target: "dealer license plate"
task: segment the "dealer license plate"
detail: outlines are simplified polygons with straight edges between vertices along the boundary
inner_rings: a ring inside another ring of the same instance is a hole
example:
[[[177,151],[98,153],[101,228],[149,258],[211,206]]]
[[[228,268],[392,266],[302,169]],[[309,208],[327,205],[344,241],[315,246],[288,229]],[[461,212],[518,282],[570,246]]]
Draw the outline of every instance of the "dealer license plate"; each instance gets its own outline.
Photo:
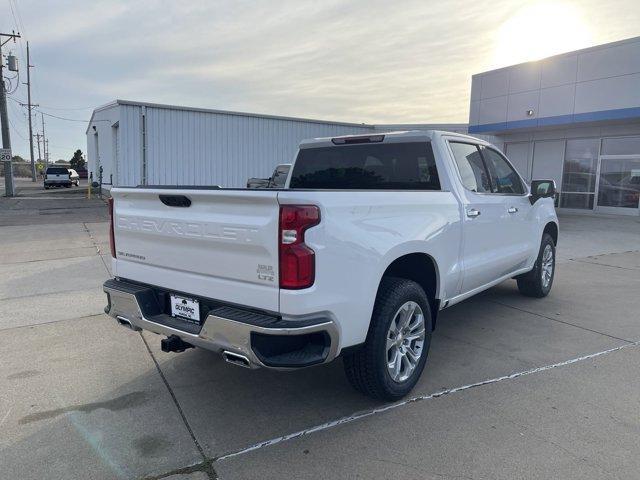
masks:
[[[171,311],[172,316],[184,319],[194,323],[200,323],[200,318],[199,301],[197,300],[173,294],[170,295]]]

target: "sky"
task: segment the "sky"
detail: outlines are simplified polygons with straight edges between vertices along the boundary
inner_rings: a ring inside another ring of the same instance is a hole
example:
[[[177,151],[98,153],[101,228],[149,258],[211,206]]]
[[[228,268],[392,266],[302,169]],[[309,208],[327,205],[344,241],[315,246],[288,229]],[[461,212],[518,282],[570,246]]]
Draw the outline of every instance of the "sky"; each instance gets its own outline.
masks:
[[[70,159],[75,148],[86,150],[85,129],[93,109],[117,98],[150,102],[340,121],[372,123],[467,123],[471,77],[475,73],[578,49],[640,35],[640,3],[636,0],[530,1],[433,0],[409,1],[268,0],[116,1],[0,0],[0,32],[20,31],[24,38],[2,48],[20,57],[21,73],[11,84],[26,81],[25,40],[30,42],[33,101],[43,113],[51,160]],[[26,87],[20,84],[8,101],[13,153],[29,158],[26,110],[17,103],[26,101]],[[41,113],[37,113],[34,131],[41,131]]]

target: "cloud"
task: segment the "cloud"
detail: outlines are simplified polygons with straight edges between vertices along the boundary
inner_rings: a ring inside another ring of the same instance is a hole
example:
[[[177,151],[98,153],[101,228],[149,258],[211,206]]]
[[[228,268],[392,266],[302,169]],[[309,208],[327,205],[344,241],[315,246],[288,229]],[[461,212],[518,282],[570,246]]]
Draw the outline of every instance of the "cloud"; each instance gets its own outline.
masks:
[[[69,107],[98,106],[117,98],[356,122],[467,122],[471,74],[491,68],[497,29],[525,3],[505,0],[491,2],[455,0],[443,1],[412,0],[400,2],[372,0],[339,1],[335,0],[231,0],[176,2],[167,0],[117,1],[64,1],[48,2],[20,0],[19,6],[31,45],[35,101],[46,107]],[[634,0],[612,0],[613,6],[604,11],[596,0],[587,0],[579,5],[588,13],[598,12],[601,31],[597,40],[610,41],[633,29],[629,12]],[[47,119],[52,131],[51,143],[65,148],[51,148],[53,158],[69,157],[75,145],[85,149],[84,124]],[[51,113],[72,118],[89,118],[90,110],[79,111],[47,110]],[[0,29],[13,28],[11,15],[1,15]],[[26,153],[25,143],[16,138],[14,151]],[[27,96],[22,87],[17,96],[22,100]],[[608,21],[616,29],[605,29]]]

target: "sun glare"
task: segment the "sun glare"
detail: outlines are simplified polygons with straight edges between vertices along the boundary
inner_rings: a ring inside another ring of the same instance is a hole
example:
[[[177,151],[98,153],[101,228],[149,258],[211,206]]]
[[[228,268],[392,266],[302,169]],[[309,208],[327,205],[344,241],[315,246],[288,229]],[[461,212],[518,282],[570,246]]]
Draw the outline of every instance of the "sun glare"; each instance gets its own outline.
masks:
[[[591,33],[580,8],[568,3],[545,1],[525,6],[517,11],[499,27],[497,35],[493,66],[495,68],[540,59],[553,55],[586,47],[591,44]]]

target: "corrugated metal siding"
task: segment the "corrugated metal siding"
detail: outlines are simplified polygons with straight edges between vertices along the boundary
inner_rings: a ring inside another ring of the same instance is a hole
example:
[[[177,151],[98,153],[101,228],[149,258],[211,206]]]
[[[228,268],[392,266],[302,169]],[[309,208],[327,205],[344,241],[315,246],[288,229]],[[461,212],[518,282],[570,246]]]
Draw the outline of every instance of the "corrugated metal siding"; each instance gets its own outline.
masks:
[[[121,160],[119,165],[118,178],[114,179],[114,183],[119,186],[136,186],[141,183],[142,161],[142,130],[141,117],[142,107],[127,105],[120,105],[119,141],[120,143],[119,153]]]
[[[146,106],[146,115],[148,184],[215,185],[226,187],[244,187],[249,177],[268,177],[277,164],[291,162],[300,141],[309,138],[371,132],[374,128],[367,126],[350,126],[216,113],[159,108]],[[141,163],[124,159],[133,159],[140,148],[139,112],[142,107],[122,105],[123,111],[121,129],[120,133],[123,151],[123,167],[128,171],[122,178],[122,185],[136,185],[140,179]],[[134,138],[137,134],[137,144]]]
[[[87,131],[87,138],[90,166],[96,167],[93,125],[99,132],[100,163],[105,165],[104,178],[108,179],[112,172],[115,186],[135,186],[143,183],[143,117],[146,131],[146,184],[151,185],[219,185],[225,187],[244,187],[249,177],[268,177],[277,164],[291,162],[301,140],[312,138],[364,133],[387,130],[443,128],[450,130],[465,127],[457,125],[351,125],[337,123],[216,111],[198,110],[159,105],[116,102],[106,108],[102,107],[95,111]],[[117,133],[119,138],[111,138]],[[113,128],[118,121],[118,128]]]

